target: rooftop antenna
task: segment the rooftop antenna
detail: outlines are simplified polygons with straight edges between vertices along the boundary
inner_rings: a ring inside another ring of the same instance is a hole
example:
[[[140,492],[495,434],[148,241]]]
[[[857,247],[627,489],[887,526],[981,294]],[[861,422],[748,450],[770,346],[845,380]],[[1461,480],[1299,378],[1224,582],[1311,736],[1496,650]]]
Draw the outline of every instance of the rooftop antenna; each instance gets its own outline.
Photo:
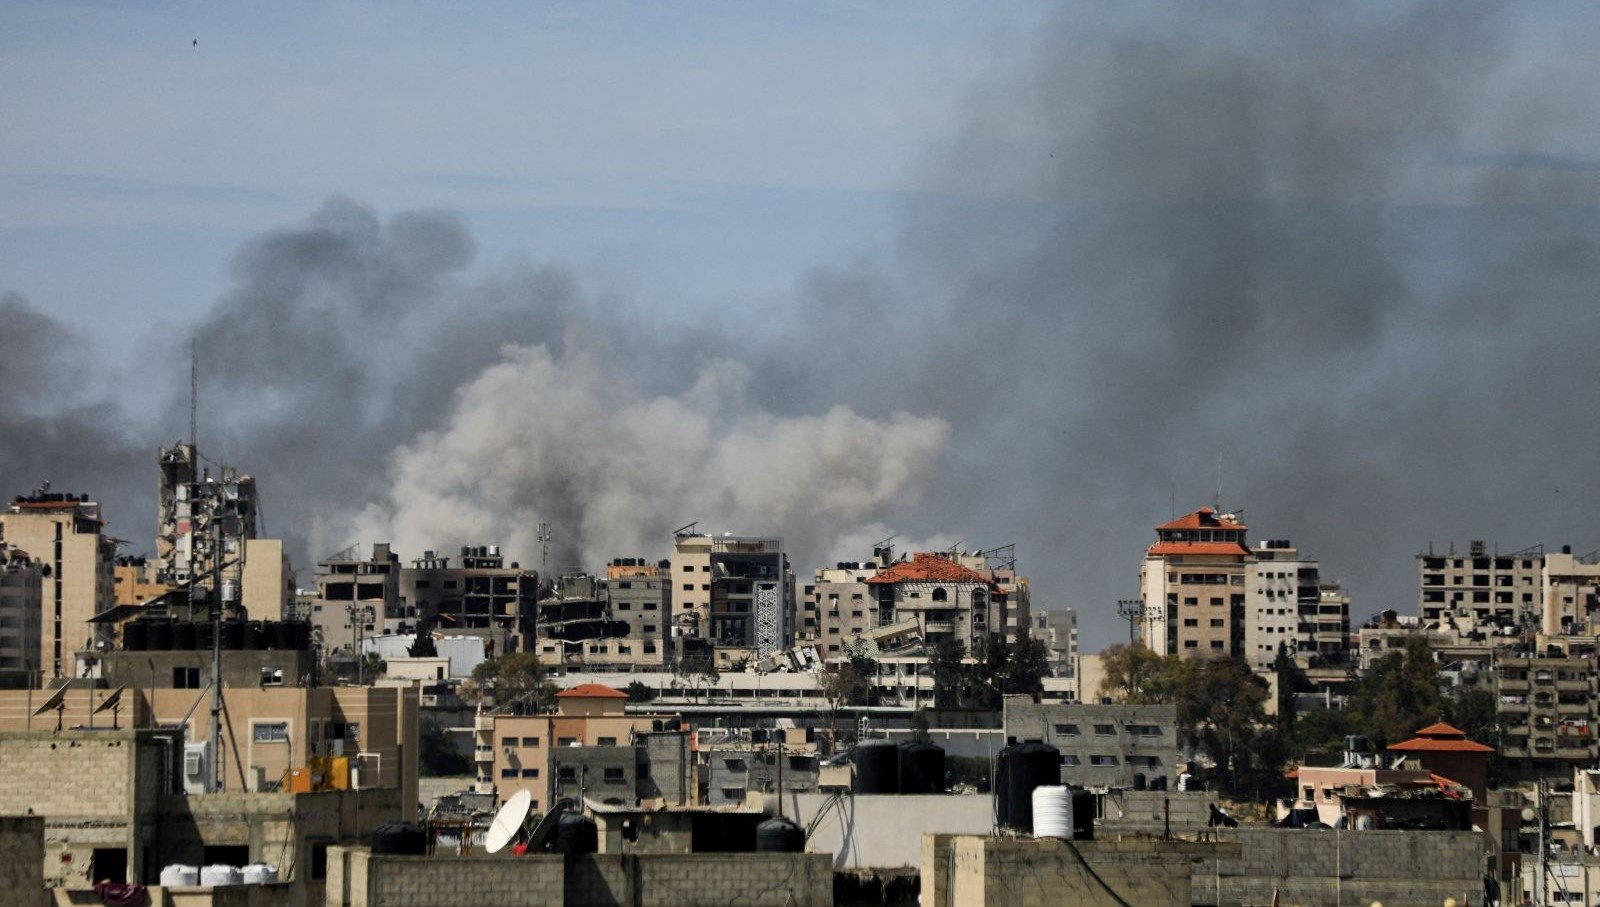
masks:
[[[541,575],[548,576],[548,561],[549,543],[553,537],[551,526],[548,522],[540,522],[537,537],[541,545]]]
[[[488,854],[497,853],[526,832],[525,823],[531,808],[531,793],[524,789],[516,792],[500,810],[491,825],[486,836],[485,849]]]
[[[1219,452],[1217,465],[1216,490],[1214,500],[1214,511],[1221,514],[1221,500],[1223,488],[1223,454]]]
[[[198,369],[197,337],[191,337],[191,394],[189,420],[189,441],[197,459],[198,455],[197,432]]]

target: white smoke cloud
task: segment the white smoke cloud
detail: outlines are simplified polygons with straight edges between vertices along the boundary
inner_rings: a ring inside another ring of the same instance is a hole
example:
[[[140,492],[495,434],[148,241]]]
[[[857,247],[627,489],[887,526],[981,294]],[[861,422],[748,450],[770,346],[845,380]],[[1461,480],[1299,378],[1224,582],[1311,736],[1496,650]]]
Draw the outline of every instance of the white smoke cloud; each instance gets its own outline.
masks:
[[[778,416],[748,402],[749,367],[733,360],[711,359],[698,365],[692,384],[676,394],[655,392],[630,371],[626,352],[589,336],[580,343],[569,336],[560,355],[543,345],[508,346],[501,360],[461,387],[442,426],[397,449],[389,459],[385,494],[353,520],[327,520],[318,527],[325,551],[340,539],[392,540],[401,552],[498,541],[510,557],[531,566],[538,562],[537,524],[550,521],[557,535],[550,568],[595,567],[612,557],[665,555],[673,528],[698,520],[702,531],[780,534],[800,569],[830,541],[886,507],[919,496],[951,434],[943,419],[899,413],[870,419],[841,404],[818,414]]]

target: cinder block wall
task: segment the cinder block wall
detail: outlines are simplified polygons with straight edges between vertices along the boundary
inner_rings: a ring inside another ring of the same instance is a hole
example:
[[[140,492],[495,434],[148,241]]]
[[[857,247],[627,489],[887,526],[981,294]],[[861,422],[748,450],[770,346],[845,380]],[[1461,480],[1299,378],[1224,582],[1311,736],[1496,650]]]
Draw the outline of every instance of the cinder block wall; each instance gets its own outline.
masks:
[[[927,836],[925,842],[922,903],[931,907],[1042,907],[1067,903],[1092,907],[1116,907],[1118,900],[1147,907],[1190,907],[1191,861],[1210,852],[1212,845],[1146,840],[1077,842],[1075,846],[1049,839]],[[1236,845],[1217,845],[1233,856]]]
[[[46,903],[42,868],[44,859],[44,819],[38,816],[0,816],[0,892],[4,892],[4,899],[21,907],[36,907]]]
[[[1246,903],[1269,903],[1277,890],[1280,902],[1315,907],[1340,903],[1442,903],[1445,897],[1481,899],[1484,839],[1482,833],[1466,831],[1324,831],[1263,828],[1217,829],[1219,839],[1241,844],[1240,856],[1206,861],[1195,865],[1192,883],[1194,904],[1224,907]]]

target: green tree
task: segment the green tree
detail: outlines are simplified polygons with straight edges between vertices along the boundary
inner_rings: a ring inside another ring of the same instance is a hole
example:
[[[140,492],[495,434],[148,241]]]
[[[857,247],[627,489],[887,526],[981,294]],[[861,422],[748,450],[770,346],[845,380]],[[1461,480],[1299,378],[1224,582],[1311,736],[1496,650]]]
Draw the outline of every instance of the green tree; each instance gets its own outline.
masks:
[[[712,658],[701,656],[679,659],[674,666],[674,674],[683,683],[692,687],[699,685],[715,685],[720,678],[720,672]]]
[[[940,708],[957,708],[966,705],[966,691],[968,684],[968,667],[965,662],[966,646],[958,640],[942,636],[929,647],[929,667],[933,680],[935,705]]]
[[[1374,663],[1366,675],[1356,685],[1349,700],[1348,708],[1357,732],[1393,743],[1410,738],[1416,730],[1440,720],[1444,709],[1444,698],[1440,688],[1438,667],[1425,637],[1418,635],[1407,638],[1403,650],[1388,654]]]
[[[537,710],[553,707],[556,688],[546,680],[544,668],[539,663],[535,654],[530,652],[512,652],[485,661],[474,667],[470,683],[463,689],[463,698],[475,702],[490,698],[498,705],[502,706],[517,702]]]
[[[647,703],[654,700],[657,694],[654,689],[638,680],[633,680],[624,689],[630,703]]]
[[[1148,689],[1164,666],[1164,658],[1139,642],[1113,644],[1101,653],[1102,677],[1098,695],[1122,703],[1138,704],[1150,702]]]
[[[439,777],[469,775],[473,773],[473,762],[451,742],[448,732],[436,721],[430,718],[424,718],[419,725],[419,773],[428,777]]]
[[[913,742],[920,743],[928,743],[930,739],[930,724],[924,707],[917,707],[913,713],[910,723],[911,735]]]

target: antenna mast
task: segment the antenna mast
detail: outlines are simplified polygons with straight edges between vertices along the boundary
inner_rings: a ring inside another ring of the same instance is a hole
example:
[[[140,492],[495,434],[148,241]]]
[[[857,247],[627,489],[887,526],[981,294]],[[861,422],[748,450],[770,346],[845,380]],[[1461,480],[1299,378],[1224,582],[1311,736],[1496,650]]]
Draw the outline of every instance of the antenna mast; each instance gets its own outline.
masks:
[[[191,337],[191,394],[189,420],[189,441],[193,449],[197,452],[197,409],[198,387],[198,364],[197,337]]]

